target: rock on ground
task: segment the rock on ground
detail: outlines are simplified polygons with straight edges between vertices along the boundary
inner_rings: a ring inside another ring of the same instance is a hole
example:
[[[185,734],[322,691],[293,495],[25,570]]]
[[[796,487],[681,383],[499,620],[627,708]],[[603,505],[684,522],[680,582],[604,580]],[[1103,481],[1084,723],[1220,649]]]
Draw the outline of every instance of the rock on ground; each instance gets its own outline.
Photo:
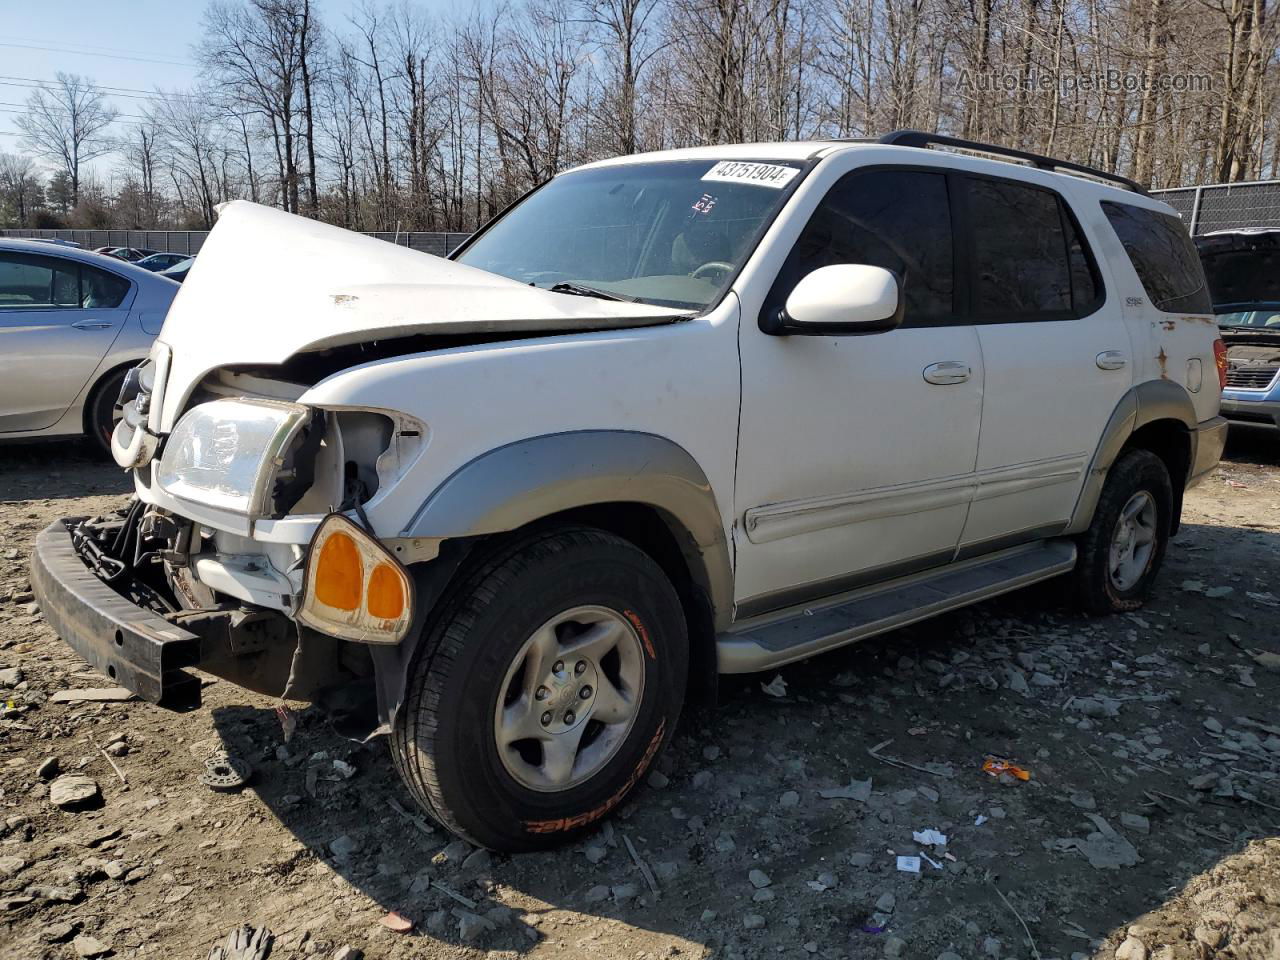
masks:
[[[79,808],[94,802],[100,797],[100,789],[98,783],[90,777],[79,774],[65,774],[54,780],[49,786],[49,801],[55,805],[67,809]]]

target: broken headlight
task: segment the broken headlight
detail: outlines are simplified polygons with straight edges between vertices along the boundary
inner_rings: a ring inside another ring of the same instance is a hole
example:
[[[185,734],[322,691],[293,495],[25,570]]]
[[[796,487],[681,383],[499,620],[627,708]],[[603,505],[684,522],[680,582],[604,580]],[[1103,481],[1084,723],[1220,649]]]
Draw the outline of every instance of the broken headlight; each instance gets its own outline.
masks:
[[[249,516],[262,515],[270,494],[271,483],[293,438],[309,423],[311,411],[303,405],[278,401],[239,398],[216,400],[196,406],[182,416],[169,437],[155,476],[160,487],[174,497]]]

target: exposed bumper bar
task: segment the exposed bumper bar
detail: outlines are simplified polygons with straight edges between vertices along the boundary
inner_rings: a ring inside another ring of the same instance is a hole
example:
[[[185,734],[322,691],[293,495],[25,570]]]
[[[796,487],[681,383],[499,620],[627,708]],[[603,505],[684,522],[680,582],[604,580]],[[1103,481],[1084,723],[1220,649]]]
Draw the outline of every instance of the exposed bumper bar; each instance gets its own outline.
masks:
[[[180,668],[197,665],[201,655],[200,637],[171,623],[116,593],[86,566],[72,545],[71,537],[63,521],[57,521],[38,534],[31,564],[31,586],[44,616],[60,637],[89,663],[143,699],[174,709],[190,709],[200,705],[200,680]]]

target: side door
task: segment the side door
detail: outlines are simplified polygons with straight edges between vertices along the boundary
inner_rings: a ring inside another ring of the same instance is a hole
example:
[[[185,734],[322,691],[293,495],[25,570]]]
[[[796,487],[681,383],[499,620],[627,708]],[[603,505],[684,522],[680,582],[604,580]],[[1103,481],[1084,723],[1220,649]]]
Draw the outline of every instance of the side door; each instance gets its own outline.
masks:
[[[742,398],[735,500],[736,598],[738,617],[749,616],[947,562],[956,550],[970,499],[980,426],[983,369],[975,328],[957,316],[952,177],[938,168],[922,166],[857,168],[839,177],[816,204],[762,302],[744,298],[740,335]],[[870,335],[771,335],[765,331],[797,282],[811,271],[837,262],[885,266],[901,279],[905,321],[898,329]]]
[[[82,390],[113,343],[127,317],[133,285],[124,278],[73,259],[0,250],[0,433],[35,431],[52,426]]]
[[[1134,351],[1119,296],[1108,289],[1087,236],[1064,197],[1049,187],[1014,179],[971,174],[964,176],[971,269],[971,313],[981,344],[986,373],[982,431],[976,468],[978,485],[960,548],[964,556],[1059,532],[1069,519],[1103,429],[1116,406],[1133,381]]]

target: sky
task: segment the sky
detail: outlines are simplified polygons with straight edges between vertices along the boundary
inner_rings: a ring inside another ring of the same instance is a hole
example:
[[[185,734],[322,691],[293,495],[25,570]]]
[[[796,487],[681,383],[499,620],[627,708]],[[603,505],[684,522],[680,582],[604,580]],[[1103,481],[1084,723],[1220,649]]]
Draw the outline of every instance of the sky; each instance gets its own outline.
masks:
[[[198,77],[191,48],[199,39],[203,0],[131,0],[127,3],[105,3],[100,0],[0,0],[0,151],[18,152],[21,142],[16,122],[34,83],[52,81],[58,71],[82,74],[113,94],[111,100],[125,124],[147,104],[146,96],[157,87],[167,90],[188,88]],[[323,20],[331,26],[342,24],[358,4],[357,0],[315,0]],[[471,8],[473,0],[418,0],[426,10],[444,15]]]

